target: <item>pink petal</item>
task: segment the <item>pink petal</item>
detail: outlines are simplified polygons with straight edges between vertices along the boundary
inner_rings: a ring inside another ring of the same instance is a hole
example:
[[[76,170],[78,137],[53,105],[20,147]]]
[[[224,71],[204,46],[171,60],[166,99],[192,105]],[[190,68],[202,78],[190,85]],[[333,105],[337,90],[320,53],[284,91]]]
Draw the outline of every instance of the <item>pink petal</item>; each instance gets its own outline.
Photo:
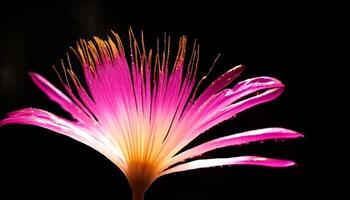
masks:
[[[186,125],[192,124],[188,127],[193,127],[193,122],[200,122],[207,118],[216,114],[221,110],[228,106],[234,102],[245,96],[250,95],[262,90],[278,88],[282,88],[283,84],[279,81],[273,78],[267,77],[258,77],[256,78],[248,79],[239,83],[231,89],[226,89],[216,94],[212,95],[208,98],[200,105],[198,105],[198,101],[188,109],[187,109],[182,117],[182,124]]]
[[[216,114],[221,110],[229,106],[243,98],[258,92],[262,92],[269,89],[283,88],[284,86],[279,80],[269,77],[255,77],[257,78],[248,79],[244,81],[240,82],[231,89],[226,89],[216,94],[211,96],[200,108],[200,112],[204,114],[206,118],[210,118]]]
[[[209,159],[197,160],[175,166],[162,172],[160,175],[164,175],[172,173],[190,170],[204,168],[229,165],[253,165],[269,167],[289,167],[295,165],[294,161],[276,159],[260,157],[256,156],[239,156],[241,157],[221,158]]]
[[[199,110],[194,110],[188,111],[186,116],[181,119],[181,123],[174,128],[176,128],[169,136],[165,142],[167,142],[164,152],[168,151],[170,156],[172,156],[197,137],[202,133],[214,126],[233,117],[240,112],[259,104],[270,101],[278,97],[283,92],[283,84],[279,81],[273,78],[267,77],[259,77],[257,78],[249,79],[239,83],[231,90],[225,90],[212,97],[215,99],[209,99],[210,103],[204,105],[203,111]],[[242,97],[259,91],[263,89],[263,92],[254,96],[249,97],[246,99],[239,101]],[[237,102],[231,104],[232,100]]]
[[[95,139],[86,132],[83,127],[80,127],[77,123],[69,121],[44,110],[33,108],[26,108],[21,110],[20,110],[9,113],[7,118],[0,121],[0,126],[8,124],[24,124],[33,125],[48,129],[53,131],[67,136],[79,141],[83,143],[88,143],[88,145],[94,147],[93,143],[96,143]]]
[[[74,103],[64,94],[59,90],[43,77],[38,74],[31,72],[29,74],[34,83],[52,100],[58,103],[63,109],[67,111],[76,119],[80,121],[90,121],[91,119],[87,117],[87,115]]]
[[[228,107],[233,107],[239,105],[247,101],[242,99],[240,102],[239,100],[249,95],[259,92],[264,92],[264,90],[283,88],[284,86],[279,80],[269,77],[258,77],[256,78],[248,79],[237,84],[231,89],[227,89],[216,95],[211,97],[217,97],[209,103],[206,103],[203,107],[203,113],[206,113],[207,117],[205,118],[210,118],[207,116],[212,116],[220,112],[219,111],[227,108]],[[259,95],[255,95],[247,99],[254,99],[254,97],[259,97]]]
[[[229,70],[214,81],[208,88],[204,90],[202,94],[197,98],[196,103],[200,103],[199,104],[203,103],[203,101],[207,99],[211,96],[215,94],[224,88],[235,80],[242,72],[244,68],[244,66],[243,65],[239,65]]]
[[[210,117],[208,117],[204,120],[199,128],[193,132],[198,132],[194,135],[199,135],[198,133],[202,133],[217,124],[229,119],[239,113],[252,107],[272,100],[276,98],[282,93],[283,89],[282,88],[279,88],[275,89],[270,89],[262,93],[244,100],[238,102],[230,105],[224,108],[219,111],[214,115]]]
[[[197,146],[183,152],[173,157],[170,161],[167,166],[170,166],[174,164],[182,161],[186,159],[195,157],[216,149],[225,147],[230,146],[245,144],[251,142],[274,139],[289,139],[294,138],[303,137],[303,135],[297,132],[290,130],[282,128],[263,128],[265,129],[254,130],[227,136],[216,139],[210,141]]]
[[[92,127],[85,127],[80,125],[76,122],[72,122],[62,118],[44,110],[33,108],[26,108],[20,110],[9,113],[7,118],[0,121],[0,127],[5,125],[12,124],[24,124],[38,126],[62,134],[85,144],[91,147],[105,155],[105,156],[111,160],[122,169],[124,168],[122,158],[116,149],[106,148],[108,144],[102,142],[104,138],[95,138],[90,131],[97,131]]]

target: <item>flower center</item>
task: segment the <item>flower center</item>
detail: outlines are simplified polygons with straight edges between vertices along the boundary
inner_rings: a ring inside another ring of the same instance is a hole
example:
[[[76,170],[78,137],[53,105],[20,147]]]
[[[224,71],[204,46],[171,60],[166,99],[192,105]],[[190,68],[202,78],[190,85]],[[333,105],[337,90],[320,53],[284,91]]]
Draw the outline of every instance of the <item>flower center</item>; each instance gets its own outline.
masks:
[[[133,161],[128,163],[128,165],[126,173],[128,181],[131,186],[133,191],[145,192],[150,186],[157,177],[157,174],[155,166],[145,162],[139,161]]]

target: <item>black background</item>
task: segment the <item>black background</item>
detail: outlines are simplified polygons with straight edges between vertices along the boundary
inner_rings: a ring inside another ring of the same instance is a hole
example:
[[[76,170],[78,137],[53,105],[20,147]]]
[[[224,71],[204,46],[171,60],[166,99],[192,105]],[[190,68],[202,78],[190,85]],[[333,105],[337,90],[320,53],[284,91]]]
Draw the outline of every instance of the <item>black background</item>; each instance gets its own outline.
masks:
[[[162,37],[164,32],[169,33],[174,41],[182,35],[188,35],[191,42],[196,37],[201,44],[200,75],[205,75],[218,52],[222,55],[207,83],[236,64],[246,64],[246,70],[239,80],[262,75],[276,77],[286,84],[286,89],[282,96],[276,100],[256,107],[242,113],[236,118],[216,126],[195,140],[192,145],[217,137],[247,130],[268,127],[279,126],[299,131],[305,134],[306,138],[290,141],[272,141],[222,149],[209,154],[204,157],[225,157],[243,155],[258,155],[295,160],[299,166],[283,169],[275,169],[247,166],[222,167],[190,171],[168,175],[157,180],[146,194],[145,199],[234,199],[259,197],[277,199],[284,197],[302,197],[307,189],[306,172],[309,166],[306,157],[306,147],[313,133],[310,123],[310,90],[313,86],[308,72],[315,70],[315,66],[306,59],[310,56],[313,26],[318,23],[313,17],[308,15],[313,8],[296,5],[239,5],[215,2],[191,5],[187,2],[164,2],[157,5],[119,2],[81,1],[70,2],[40,3],[13,3],[2,7],[0,42],[0,113],[2,119],[7,112],[24,107],[37,107],[49,110],[59,115],[67,115],[54,103],[49,101],[41,91],[29,80],[28,71],[38,72],[57,86],[59,82],[51,66],[58,65],[68,49],[72,45],[80,38],[89,39],[94,35],[104,38],[113,30],[119,33],[124,42],[128,42],[127,31],[131,25],[136,33],[143,30],[148,44],[154,45],[157,37]],[[2,185],[0,195],[15,197],[24,196],[29,199],[131,199],[131,192],[125,177],[111,162],[89,147],[65,137],[37,127],[15,125],[0,128],[1,133],[0,148],[1,165],[0,180]]]

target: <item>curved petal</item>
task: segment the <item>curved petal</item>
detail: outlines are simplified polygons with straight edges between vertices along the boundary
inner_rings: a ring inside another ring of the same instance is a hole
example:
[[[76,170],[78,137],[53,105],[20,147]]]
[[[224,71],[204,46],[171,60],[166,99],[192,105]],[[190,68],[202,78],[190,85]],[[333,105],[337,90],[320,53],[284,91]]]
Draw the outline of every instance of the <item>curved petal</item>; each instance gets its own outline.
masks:
[[[247,109],[262,103],[270,101],[278,97],[282,93],[283,89],[283,85],[278,81],[275,86],[270,84],[269,89],[259,94],[226,106],[210,114],[210,113],[193,112],[191,117],[184,119],[182,119],[183,121],[182,127],[180,126],[177,127],[178,131],[174,133],[168,138],[165,144],[164,152],[171,152],[167,155],[171,156],[175,155],[175,154],[194,139],[207,130],[216,125],[233,117],[237,114]],[[195,116],[199,113],[202,115],[198,117]],[[265,85],[262,89],[266,89]],[[255,92],[258,90],[251,90]]]
[[[56,102],[65,110],[69,112],[72,116],[74,118],[80,121],[81,121],[91,120],[81,109],[64,94],[47,80],[43,77],[38,74],[31,72],[29,74],[34,83],[52,100]]]
[[[214,116],[208,117],[205,118],[200,126],[194,132],[197,136],[217,124],[229,119],[230,118],[243,111],[260,104],[263,103],[270,101],[276,98],[282,93],[283,89],[284,88],[274,88],[266,91],[262,93],[244,100],[238,102],[230,105],[224,108],[217,112]]]
[[[200,104],[214,94],[215,94],[228,85],[234,81],[242,72],[244,68],[244,66],[243,65],[239,65],[229,70],[218,78],[209,86],[203,92],[197,99],[195,103],[199,103]]]
[[[303,137],[303,135],[297,132],[290,130],[282,128],[265,128],[263,129],[253,130],[235,134],[215,139],[202,144],[187,150],[173,157],[169,162],[167,166],[170,166],[174,164],[193,157],[199,156],[207,152],[220,148],[244,144],[251,142],[274,139],[290,139],[294,138]]]
[[[201,112],[206,114],[206,118],[203,119],[209,118],[217,113],[221,110],[229,106],[243,98],[253,94],[257,92],[266,90],[271,89],[283,88],[284,86],[280,81],[274,78],[268,77],[255,77],[257,78],[248,79],[237,84],[231,89],[226,89],[215,95],[211,96],[205,104],[201,106]]]
[[[239,156],[241,157],[221,158],[209,159],[197,160],[182,164],[176,166],[166,170],[161,173],[160,176],[172,173],[190,170],[204,168],[219,166],[232,165],[253,165],[269,167],[289,167],[295,165],[295,162],[287,160],[284,160],[268,158],[256,156]]]
[[[85,144],[100,152],[112,161],[123,170],[124,168],[124,162],[116,150],[117,149],[107,148],[106,144],[94,137],[92,133],[88,129],[94,130],[93,127],[86,127],[79,125],[79,123],[69,121],[53,114],[44,110],[33,108],[27,108],[9,113],[7,118],[0,121],[0,127],[4,125],[11,124],[24,124],[38,126],[62,134]]]
[[[225,109],[227,107],[235,105],[235,106],[239,105],[239,102],[247,102],[244,100],[238,101],[241,99],[248,96],[258,92],[263,92],[264,90],[275,89],[283,88],[284,86],[280,81],[274,78],[268,77],[257,77],[249,79],[240,82],[231,89],[224,90],[223,92],[219,93],[212,97],[216,97],[215,100],[205,105],[202,112],[207,114],[208,118],[218,113],[218,111]],[[258,93],[255,97],[259,97]],[[252,99],[252,97],[248,98],[248,99]]]

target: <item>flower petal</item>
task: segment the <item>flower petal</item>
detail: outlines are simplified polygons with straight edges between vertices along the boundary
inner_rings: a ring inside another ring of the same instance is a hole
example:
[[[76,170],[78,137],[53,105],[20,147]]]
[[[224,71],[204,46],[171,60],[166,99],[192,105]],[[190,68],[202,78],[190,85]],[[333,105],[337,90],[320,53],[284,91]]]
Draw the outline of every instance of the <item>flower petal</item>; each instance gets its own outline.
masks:
[[[244,66],[243,65],[239,65],[229,70],[214,81],[208,88],[204,90],[202,94],[197,98],[196,103],[198,103],[200,104],[211,96],[215,94],[228,85],[234,81],[242,72],[244,68]]]
[[[107,148],[107,144],[102,139],[104,138],[95,138],[91,132],[96,130],[92,127],[85,127],[80,125],[76,122],[69,121],[53,114],[44,110],[33,108],[27,108],[9,113],[7,118],[0,121],[0,127],[4,125],[11,124],[24,124],[38,126],[64,135],[74,139],[87,145],[100,152],[112,161],[123,170],[124,168],[124,162],[119,154],[116,149]]]
[[[233,117],[240,112],[259,104],[270,101],[278,97],[282,93],[284,85],[276,79],[268,77],[260,77],[246,80],[239,83],[231,90],[224,90],[207,101],[212,101],[205,105],[202,109],[189,111],[186,116],[181,119],[182,120],[169,135],[165,144],[164,152],[170,152],[168,156],[172,156],[197,137],[202,133],[219,123],[220,123]],[[236,101],[245,96],[253,94],[262,90],[262,93],[249,97],[240,101]]]
[[[167,166],[170,166],[174,164],[182,161],[186,159],[195,157],[216,149],[225,147],[230,146],[245,144],[251,142],[274,139],[289,139],[294,138],[303,137],[303,135],[297,132],[290,130],[282,128],[263,128],[265,129],[253,130],[231,135],[212,140],[192,148],[185,151],[173,157],[169,162]]]
[[[172,173],[190,170],[204,168],[219,166],[232,165],[253,165],[269,167],[289,167],[295,165],[295,162],[287,160],[283,160],[277,159],[267,158],[256,156],[239,156],[241,157],[221,158],[209,159],[197,160],[182,164],[176,166],[166,170],[161,173],[160,176]]]
[[[34,83],[52,100],[56,102],[65,110],[69,112],[72,116],[74,118],[80,121],[92,120],[81,110],[81,109],[64,94],[43,77],[38,74],[31,72],[29,74]]]
[[[239,113],[256,105],[270,101],[276,98],[282,93],[283,89],[281,88],[273,88],[275,89],[270,89],[262,93],[244,100],[238,102],[230,105],[220,110],[214,115],[210,117],[207,117],[202,121],[201,126],[199,126],[196,130],[192,131],[195,133],[194,136],[197,136],[217,124],[229,119]]]
[[[248,79],[244,81],[240,82],[231,89],[225,90],[212,97],[217,97],[209,103],[206,103],[203,107],[203,112],[205,112],[207,117],[205,118],[209,118],[227,107],[235,105],[239,105],[239,102],[246,102],[243,100],[239,101],[239,100],[252,94],[266,90],[272,89],[283,88],[284,86],[279,80],[269,77],[255,77],[257,78]]]

